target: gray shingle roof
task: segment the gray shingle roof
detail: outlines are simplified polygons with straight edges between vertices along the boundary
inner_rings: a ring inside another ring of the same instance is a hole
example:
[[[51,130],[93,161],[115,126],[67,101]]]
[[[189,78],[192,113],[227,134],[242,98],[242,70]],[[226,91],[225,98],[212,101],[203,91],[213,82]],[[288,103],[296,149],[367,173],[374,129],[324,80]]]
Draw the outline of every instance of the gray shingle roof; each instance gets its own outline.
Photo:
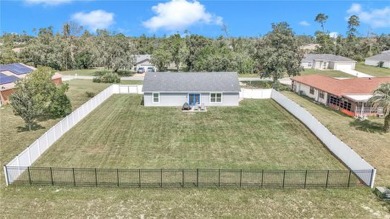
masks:
[[[135,55],[135,59],[136,63],[137,64],[145,60],[149,60],[151,59],[151,55],[147,54],[143,55]]]
[[[306,54],[303,59],[302,62],[312,62],[314,60],[320,60],[333,61],[338,62],[336,61],[341,61],[345,62],[346,61],[355,62],[355,61],[346,57],[330,54]]]
[[[387,51],[383,52],[380,54],[376,55],[366,58],[366,60],[382,61],[390,61],[390,52],[385,52]]]
[[[186,73],[182,72],[177,73],[173,72],[148,72],[145,76],[143,86],[143,92],[240,92],[240,88],[237,73],[233,72],[190,72]]]

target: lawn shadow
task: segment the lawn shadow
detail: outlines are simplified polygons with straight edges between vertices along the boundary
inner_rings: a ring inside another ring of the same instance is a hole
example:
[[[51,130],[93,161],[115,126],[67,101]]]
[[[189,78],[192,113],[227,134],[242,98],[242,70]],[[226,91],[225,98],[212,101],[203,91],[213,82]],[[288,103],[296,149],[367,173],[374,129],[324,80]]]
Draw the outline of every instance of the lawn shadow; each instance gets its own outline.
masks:
[[[373,133],[383,133],[383,124],[376,122],[375,122],[368,120],[361,120],[357,119],[351,122],[350,121],[350,126],[355,128],[357,130]]]
[[[17,131],[18,133],[22,132],[26,132],[30,131],[28,127],[29,126],[19,126],[17,127]],[[34,124],[33,126],[32,124],[31,131],[35,131],[41,129],[45,129],[45,127],[38,124]]]

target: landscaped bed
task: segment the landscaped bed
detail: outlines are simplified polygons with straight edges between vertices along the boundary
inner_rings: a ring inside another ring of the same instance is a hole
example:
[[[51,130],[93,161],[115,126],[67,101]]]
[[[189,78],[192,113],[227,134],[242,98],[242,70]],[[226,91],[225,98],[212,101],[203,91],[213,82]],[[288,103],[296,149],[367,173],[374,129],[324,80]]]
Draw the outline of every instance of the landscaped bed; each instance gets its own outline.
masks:
[[[341,163],[330,154],[316,137],[303,125],[285,110],[272,100],[246,100],[241,102],[239,107],[210,107],[207,113],[182,113],[180,109],[167,107],[153,108],[147,108],[141,105],[142,96],[136,95],[114,95],[66,134],[37,161],[34,166],[111,168],[227,168],[260,169],[345,169]]]

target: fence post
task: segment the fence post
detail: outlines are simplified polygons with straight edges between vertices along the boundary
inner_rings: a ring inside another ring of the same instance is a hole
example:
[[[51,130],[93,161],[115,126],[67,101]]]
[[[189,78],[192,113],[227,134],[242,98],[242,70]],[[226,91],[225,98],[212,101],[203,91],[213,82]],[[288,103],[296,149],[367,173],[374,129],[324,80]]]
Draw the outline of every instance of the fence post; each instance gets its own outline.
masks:
[[[119,171],[120,170],[116,169],[117,175],[117,186],[119,187],[120,186],[119,183],[120,182],[119,179]]]
[[[350,182],[352,170],[349,170],[348,183],[348,187],[350,187]]]
[[[53,175],[52,168],[51,166],[50,168],[50,172],[51,180],[51,184],[54,185]]]
[[[139,169],[138,173],[139,171],[139,186],[141,189],[141,169]]]
[[[199,169],[197,169],[196,174],[197,172],[196,176],[197,174],[197,179],[196,177],[197,181],[197,187],[199,187]]]
[[[262,173],[261,184],[261,188],[263,188],[264,174],[264,169],[262,169]]]
[[[369,186],[372,188],[374,187],[375,178],[376,174],[376,169],[372,169],[371,171],[370,184]]]
[[[30,167],[27,167],[28,171],[29,182],[30,186],[32,184],[30,171]]]
[[[7,187],[9,185],[9,181],[8,170],[6,165],[3,166],[3,167],[5,175],[5,179]]]
[[[328,169],[326,179],[326,183],[325,187],[328,188],[328,181],[329,175],[329,171]]]
[[[307,169],[305,173],[304,187],[305,189],[306,187],[307,179],[308,171]]]
[[[161,169],[160,178],[160,188],[162,188],[163,180],[163,169]]]
[[[240,189],[242,186],[242,176],[243,170],[241,168],[240,173]]]
[[[185,176],[184,169],[182,169],[182,187],[184,187],[185,180]]]
[[[219,172],[218,176],[219,174],[218,180],[219,178],[218,183],[218,187],[222,186],[221,185],[221,169],[219,169],[218,174]]]
[[[285,186],[285,176],[286,170],[284,170],[283,173],[283,179],[282,188],[286,187]]]
[[[75,168],[72,168],[73,176],[74,186],[76,186],[75,173]]]
[[[94,169],[95,173],[95,185],[97,188],[98,184],[97,172],[97,168]]]

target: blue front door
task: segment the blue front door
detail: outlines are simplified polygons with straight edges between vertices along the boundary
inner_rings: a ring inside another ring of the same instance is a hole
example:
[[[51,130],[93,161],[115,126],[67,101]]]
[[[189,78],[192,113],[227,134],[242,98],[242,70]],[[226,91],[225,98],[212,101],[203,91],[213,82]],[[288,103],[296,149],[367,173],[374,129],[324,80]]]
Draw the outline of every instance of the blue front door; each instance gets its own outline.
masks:
[[[189,98],[188,102],[190,106],[195,106],[196,104],[200,104],[200,94],[189,94]]]

